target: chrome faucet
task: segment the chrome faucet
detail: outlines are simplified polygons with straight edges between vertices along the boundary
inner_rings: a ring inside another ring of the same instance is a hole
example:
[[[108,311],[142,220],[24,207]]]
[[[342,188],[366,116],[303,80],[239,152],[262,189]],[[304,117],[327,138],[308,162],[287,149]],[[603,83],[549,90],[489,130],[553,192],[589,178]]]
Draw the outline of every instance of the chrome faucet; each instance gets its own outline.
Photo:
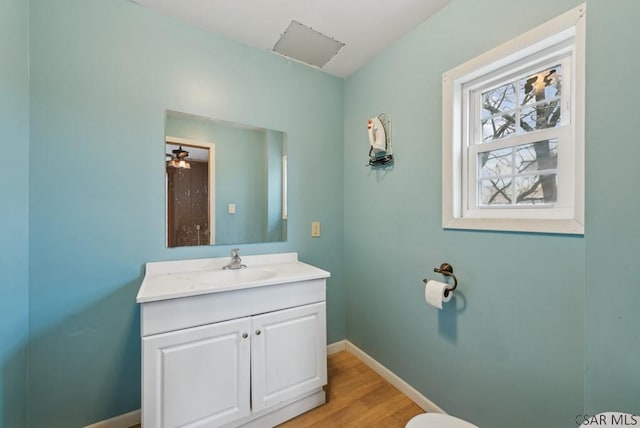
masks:
[[[235,270],[243,268],[246,268],[246,265],[242,264],[241,257],[240,259],[239,252],[240,250],[237,248],[231,250],[231,260],[229,264],[223,267],[223,269],[228,269]]]

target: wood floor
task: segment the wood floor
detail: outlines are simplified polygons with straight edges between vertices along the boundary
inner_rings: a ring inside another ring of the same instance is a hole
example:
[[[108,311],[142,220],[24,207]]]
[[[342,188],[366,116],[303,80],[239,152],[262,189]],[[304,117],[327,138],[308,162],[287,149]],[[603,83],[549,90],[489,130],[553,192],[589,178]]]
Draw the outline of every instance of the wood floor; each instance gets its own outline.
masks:
[[[327,403],[279,426],[279,428],[336,427],[364,428],[362,427],[401,428],[414,416],[425,412],[398,390],[346,350],[328,356],[328,384],[325,388],[327,395]]]
[[[403,394],[350,353],[343,351],[328,356],[328,384],[325,388],[327,399],[327,403],[278,426],[280,428],[334,427],[357,428],[371,427],[388,428],[403,428],[412,417],[424,411]],[[139,424],[130,428],[140,428]]]

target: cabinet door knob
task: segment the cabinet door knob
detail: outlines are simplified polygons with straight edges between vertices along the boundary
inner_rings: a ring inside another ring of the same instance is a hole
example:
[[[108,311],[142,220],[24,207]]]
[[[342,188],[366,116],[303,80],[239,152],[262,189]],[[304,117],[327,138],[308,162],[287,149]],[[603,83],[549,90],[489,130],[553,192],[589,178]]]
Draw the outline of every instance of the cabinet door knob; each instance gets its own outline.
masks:
[[[248,337],[248,333],[244,332],[242,335],[242,338],[245,339]]]
[[[261,330],[257,329],[259,330],[256,330],[255,334],[258,335],[262,334],[261,333]]]

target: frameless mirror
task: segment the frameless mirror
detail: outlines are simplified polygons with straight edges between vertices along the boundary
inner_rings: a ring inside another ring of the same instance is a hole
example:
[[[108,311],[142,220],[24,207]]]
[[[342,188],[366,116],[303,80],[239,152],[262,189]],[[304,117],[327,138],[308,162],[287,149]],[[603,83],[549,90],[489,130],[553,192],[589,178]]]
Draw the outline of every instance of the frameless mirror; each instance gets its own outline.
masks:
[[[167,110],[165,126],[166,206],[166,238],[168,247],[238,244],[286,241],[287,217],[287,169],[286,136],[283,132],[223,121]]]

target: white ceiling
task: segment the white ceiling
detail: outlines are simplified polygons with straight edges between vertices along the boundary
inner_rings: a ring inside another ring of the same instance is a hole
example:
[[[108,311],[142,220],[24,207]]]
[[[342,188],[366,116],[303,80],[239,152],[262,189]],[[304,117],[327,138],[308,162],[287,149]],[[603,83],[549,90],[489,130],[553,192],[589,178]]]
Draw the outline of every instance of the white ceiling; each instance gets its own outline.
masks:
[[[136,3],[156,9],[206,29],[243,42],[258,48],[271,51],[281,35],[293,20],[346,44],[322,69],[327,72],[342,77],[348,76],[437,11],[451,0],[388,0],[384,2],[368,0],[130,0]]]

